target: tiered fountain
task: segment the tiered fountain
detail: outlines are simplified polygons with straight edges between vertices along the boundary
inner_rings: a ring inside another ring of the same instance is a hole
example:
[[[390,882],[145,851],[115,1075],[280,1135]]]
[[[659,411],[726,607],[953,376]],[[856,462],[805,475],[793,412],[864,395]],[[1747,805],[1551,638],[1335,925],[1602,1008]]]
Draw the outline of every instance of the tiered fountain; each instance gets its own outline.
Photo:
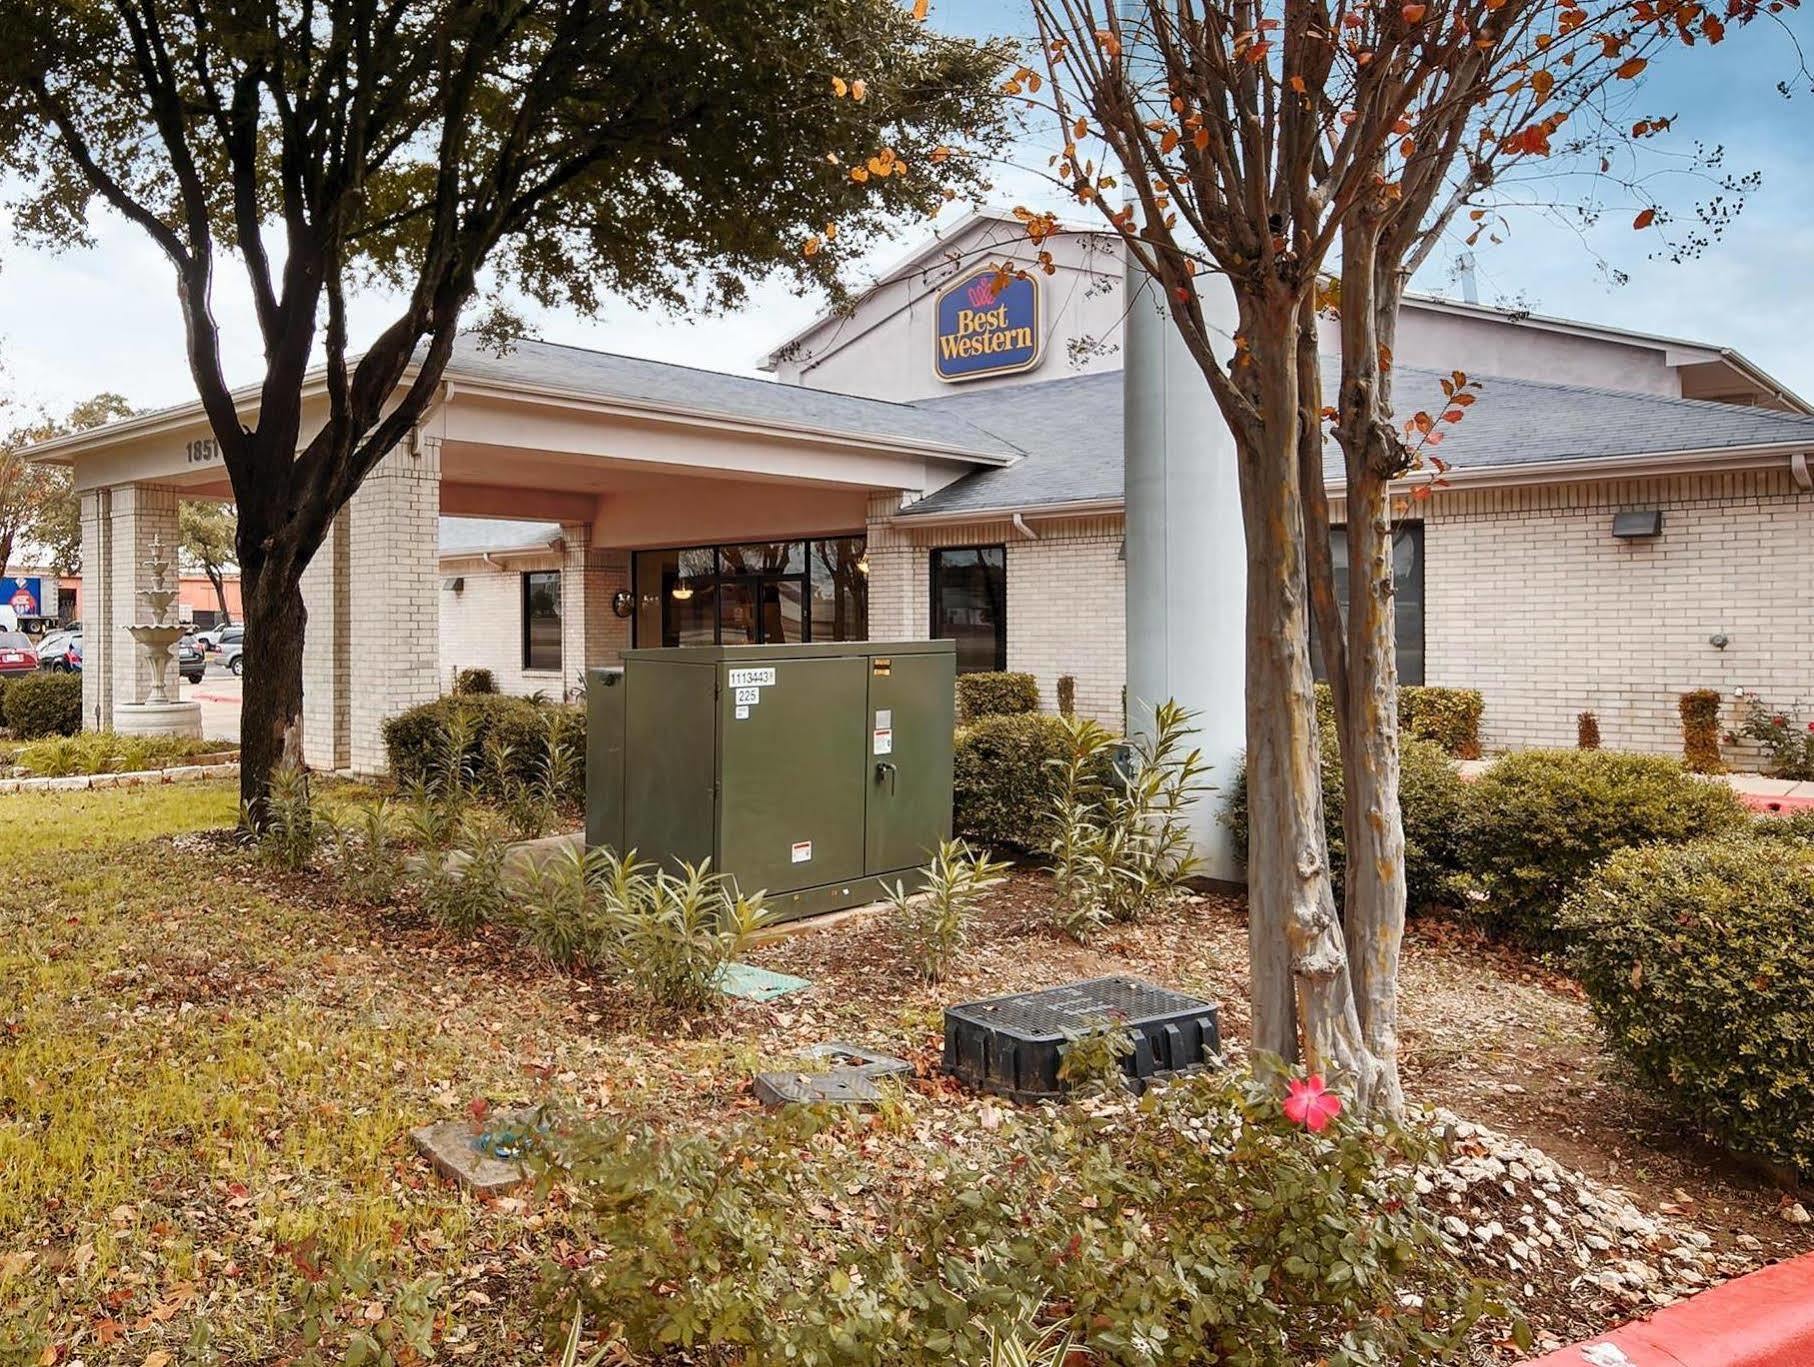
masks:
[[[154,537],[150,558],[145,564],[153,586],[141,593],[150,608],[151,621],[126,627],[138,648],[144,652],[153,679],[148,695],[138,702],[116,704],[114,712],[115,731],[126,734],[162,734],[197,737],[202,735],[200,702],[171,699],[168,681],[172,648],[187,630],[171,618],[171,606],[181,591],[171,585],[172,562],[158,537]]]

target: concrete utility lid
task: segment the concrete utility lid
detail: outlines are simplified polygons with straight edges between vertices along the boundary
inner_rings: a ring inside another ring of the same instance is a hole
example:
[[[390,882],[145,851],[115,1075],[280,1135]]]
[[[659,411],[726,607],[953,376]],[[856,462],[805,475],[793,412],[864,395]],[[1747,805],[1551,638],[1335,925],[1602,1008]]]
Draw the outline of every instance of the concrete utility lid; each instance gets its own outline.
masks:
[[[412,1130],[411,1140],[437,1171],[450,1180],[481,1195],[498,1195],[517,1187],[530,1178],[525,1165],[515,1156],[508,1137],[538,1128],[543,1123],[539,1110],[497,1113],[480,1123],[467,1118],[449,1119]]]
[[[878,1079],[909,1074],[913,1066],[904,1059],[857,1047],[841,1040],[810,1046],[801,1055],[812,1062],[832,1065],[824,1071],[779,1071],[757,1074],[753,1084],[754,1093],[765,1106],[779,1106],[792,1103],[873,1104],[880,1102],[882,1094],[876,1083]]]

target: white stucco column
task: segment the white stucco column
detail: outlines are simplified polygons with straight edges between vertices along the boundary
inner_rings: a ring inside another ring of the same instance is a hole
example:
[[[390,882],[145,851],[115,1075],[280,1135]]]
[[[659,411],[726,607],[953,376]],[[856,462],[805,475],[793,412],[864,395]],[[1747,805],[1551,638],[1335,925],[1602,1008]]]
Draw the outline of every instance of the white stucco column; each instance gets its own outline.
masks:
[[[1234,882],[1244,877],[1240,858],[1220,818],[1245,743],[1244,668],[1245,550],[1234,441],[1199,368],[1176,331],[1157,285],[1133,263],[1128,264],[1125,385],[1126,611],[1129,731],[1149,729],[1154,705],[1172,698],[1195,713],[1196,741],[1211,768],[1207,780],[1216,787],[1197,803],[1191,820],[1196,847],[1207,877]],[[1210,324],[1234,332],[1233,300],[1218,278],[1202,286]]]
[[[126,484],[89,490],[80,495],[83,550],[83,713],[85,729],[112,729],[115,706],[140,701],[151,688],[151,671],[124,628],[148,619],[149,608],[139,594],[152,586],[146,567],[154,539],[160,540],[170,559],[172,587],[177,574],[178,500],[175,488],[153,484]]]
[[[337,519],[346,526],[346,657],[348,669],[347,766],[358,773],[375,774],[387,768],[381,727],[390,716],[440,695],[437,565],[440,486],[439,442],[424,438],[412,453],[408,441],[389,452],[368,477]]]
[[[334,772],[351,766],[351,713],[354,682],[351,659],[350,574],[351,542],[348,519],[344,514],[333,523],[326,538],[302,576],[301,589],[308,615],[303,656],[303,716],[302,745],[304,762],[312,769]]]

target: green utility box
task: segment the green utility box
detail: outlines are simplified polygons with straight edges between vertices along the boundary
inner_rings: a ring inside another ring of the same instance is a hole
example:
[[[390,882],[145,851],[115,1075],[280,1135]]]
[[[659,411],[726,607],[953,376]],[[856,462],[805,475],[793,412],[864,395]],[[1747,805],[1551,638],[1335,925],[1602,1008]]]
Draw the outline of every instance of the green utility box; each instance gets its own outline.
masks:
[[[765,891],[772,914],[784,919],[875,901],[898,879],[913,885],[914,876],[951,829],[955,658],[950,640],[642,649],[624,651],[622,668],[591,670],[588,681],[587,844],[631,851],[668,867],[707,860],[745,892]]]

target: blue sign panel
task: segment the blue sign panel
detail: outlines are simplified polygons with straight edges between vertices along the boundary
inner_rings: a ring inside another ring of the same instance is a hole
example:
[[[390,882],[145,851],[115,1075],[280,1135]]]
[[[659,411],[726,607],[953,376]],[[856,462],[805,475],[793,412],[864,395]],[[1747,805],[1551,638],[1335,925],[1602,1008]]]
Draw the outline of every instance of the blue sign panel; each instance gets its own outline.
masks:
[[[42,580],[37,577],[0,577],[0,605],[10,606],[19,618],[44,616],[42,589]]]
[[[934,343],[934,370],[940,379],[956,382],[1027,370],[1039,362],[1039,303],[1037,283],[1032,277],[1012,277],[997,289],[998,275],[992,267],[955,282],[938,296]]]

